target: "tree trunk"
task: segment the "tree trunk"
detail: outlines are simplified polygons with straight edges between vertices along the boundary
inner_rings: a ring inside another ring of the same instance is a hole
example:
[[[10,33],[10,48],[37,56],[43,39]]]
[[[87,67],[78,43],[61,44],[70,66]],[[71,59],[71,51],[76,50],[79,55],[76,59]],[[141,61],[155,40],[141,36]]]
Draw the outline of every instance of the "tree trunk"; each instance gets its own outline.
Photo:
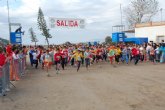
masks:
[[[46,39],[48,46],[49,49],[49,41],[47,37]]]
[[[36,41],[35,43],[35,48],[36,46]]]

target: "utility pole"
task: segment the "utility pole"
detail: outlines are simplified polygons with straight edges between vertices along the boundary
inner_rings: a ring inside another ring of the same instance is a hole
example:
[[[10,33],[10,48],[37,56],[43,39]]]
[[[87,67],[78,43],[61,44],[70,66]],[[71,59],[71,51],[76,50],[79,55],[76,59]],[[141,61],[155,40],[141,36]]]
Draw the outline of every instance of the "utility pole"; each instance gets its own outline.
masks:
[[[121,32],[124,31],[123,23],[122,18],[122,4],[120,4],[120,11],[121,19],[121,23],[120,30]]]
[[[161,15],[161,23],[163,20],[163,15],[162,17],[163,8],[160,9]]]
[[[8,0],[7,1],[7,5],[8,15],[8,19],[9,31],[9,44],[10,42],[10,35],[11,31],[10,18],[9,5],[9,4]]]
[[[121,25],[123,25],[122,18],[122,4],[120,4],[120,8],[121,20]]]

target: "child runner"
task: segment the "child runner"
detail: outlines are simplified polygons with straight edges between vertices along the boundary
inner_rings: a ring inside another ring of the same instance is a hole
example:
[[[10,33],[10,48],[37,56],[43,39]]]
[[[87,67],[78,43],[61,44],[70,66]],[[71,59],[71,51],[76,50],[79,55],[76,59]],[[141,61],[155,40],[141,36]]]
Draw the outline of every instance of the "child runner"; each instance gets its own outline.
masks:
[[[111,64],[113,64],[113,63],[115,56],[115,51],[113,46],[109,48],[109,54],[108,52],[109,59]]]
[[[60,69],[61,61],[61,54],[59,50],[60,49],[56,49],[56,53],[55,53],[54,57],[56,68],[56,74],[58,74]]]
[[[101,60],[102,61],[103,60],[102,55],[102,51],[101,47],[99,47],[97,48],[96,57],[96,62],[99,63],[97,62]]]
[[[77,73],[79,71],[81,63],[81,58],[83,57],[80,49],[78,49],[78,51],[72,56],[75,58],[77,65]]]
[[[121,54],[121,50],[119,46],[117,46],[117,48],[115,50],[115,59],[117,63],[118,65],[119,63],[120,56]]]
[[[32,54],[33,56],[33,62],[32,67],[34,63],[35,65],[36,63],[35,67],[37,70],[38,64],[38,60],[37,56],[39,55],[36,49]]]
[[[49,50],[46,50],[45,58],[44,65],[45,65],[47,69],[47,73],[48,73],[47,76],[49,77],[50,76],[48,72],[48,68],[49,70],[51,67],[52,63],[52,59],[50,53],[49,55]]]
[[[40,60],[42,65],[42,69],[44,69],[44,65],[45,55],[46,52],[43,52],[42,50]]]
[[[90,66],[90,60],[91,52],[90,54],[89,49],[88,47],[84,53],[84,55],[86,67],[88,70],[88,66]]]
[[[129,62],[128,55],[128,51],[127,46],[124,46],[124,49],[122,51],[122,59],[123,63],[125,60],[128,66],[128,60]]]
[[[66,46],[64,46],[64,50],[63,48],[62,52],[64,55],[64,62],[65,66],[67,66],[68,60],[68,50]]]
[[[150,54],[150,59],[153,64],[155,64],[155,51],[153,47],[151,47]]]

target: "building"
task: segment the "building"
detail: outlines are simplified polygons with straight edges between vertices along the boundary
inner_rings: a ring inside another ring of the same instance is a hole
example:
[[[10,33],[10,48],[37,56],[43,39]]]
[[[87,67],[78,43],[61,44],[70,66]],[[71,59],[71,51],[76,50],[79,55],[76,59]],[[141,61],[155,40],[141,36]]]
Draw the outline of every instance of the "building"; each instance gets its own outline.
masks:
[[[161,43],[162,40],[165,40],[165,22],[150,22],[148,23],[136,24],[135,27],[135,37],[141,38],[142,37],[148,37],[148,40],[149,42],[152,41],[156,43]]]

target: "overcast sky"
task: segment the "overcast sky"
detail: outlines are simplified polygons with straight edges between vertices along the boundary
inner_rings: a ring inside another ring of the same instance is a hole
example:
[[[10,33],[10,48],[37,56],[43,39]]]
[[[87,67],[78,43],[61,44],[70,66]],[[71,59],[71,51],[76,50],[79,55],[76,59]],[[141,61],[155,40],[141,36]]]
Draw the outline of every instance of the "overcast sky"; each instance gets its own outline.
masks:
[[[122,8],[123,8],[129,5],[130,0],[9,0],[10,12],[10,18],[12,23],[21,23],[23,28],[24,31],[25,29],[25,34],[23,37],[23,43],[25,44],[29,44],[31,43],[30,36],[28,32],[29,27],[33,27],[39,41],[39,44],[46,44],[45,39],[41,34],[37,27],[37,18],[38,8],[41,7],[47,21],[47,26],[49,23],[48,17],[62,18],[81,18],[86,20],[86,28],[84,29],[57,29],[55,28],[50,30],[51,33],[53,37],[54,38],[50,39],[50,43],[55,44],[59,44],[67,41],[74,42],[83,42],[95,40],[100,40],[104,39],[107,35],[111,36],[112,30],[112,26],[120,24],[120,3],[122,4]],[[8,39],[9,34],[8,29],[7,13],[6,0],[0,0],[0,37]],[[160,13],[159,13],[155,16],[154,20],[160,21],[158,20],[162,19],[160,18]],[[165,6],[164,0],[159,0],[160,5],[160,9],[164,4]],[[127,24],[124,15],[123,16],[123,20],[124,24]],[[15,31],[15,28],[13,26],[12,31]],[[165,15],[165,10],[163,10],[163,15]],[[164,16],[163,20],[165,20]]]

